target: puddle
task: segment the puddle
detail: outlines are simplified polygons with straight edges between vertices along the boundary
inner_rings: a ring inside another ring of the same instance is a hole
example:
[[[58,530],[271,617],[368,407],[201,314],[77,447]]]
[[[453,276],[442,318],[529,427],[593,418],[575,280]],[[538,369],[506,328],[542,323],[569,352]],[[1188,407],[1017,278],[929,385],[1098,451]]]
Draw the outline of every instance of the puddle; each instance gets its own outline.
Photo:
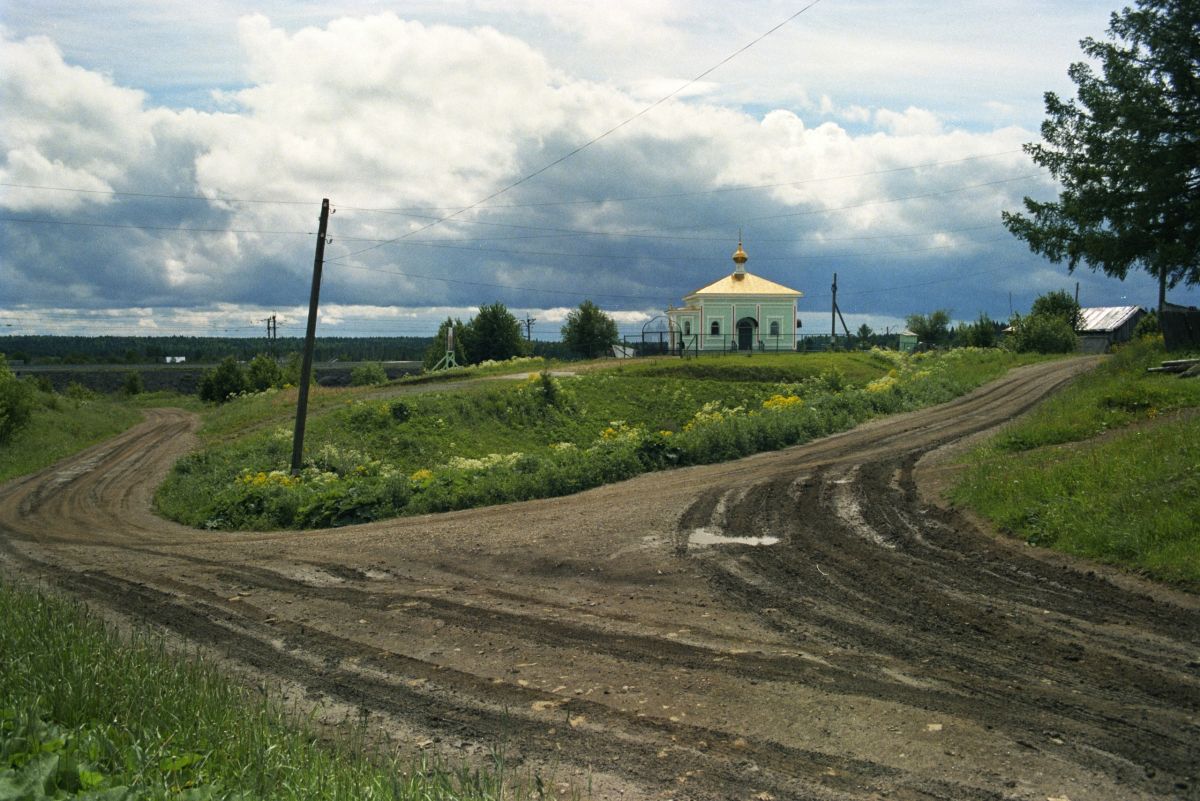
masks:
[[[752,546],[767,546],[777,544],[781,539],[773,536],[747,537],[734,537],[721,534],[712,528],[703,527],[692,530],[689,536],[689,546],[698,547],[706,547],[721,544],[732,544]]]

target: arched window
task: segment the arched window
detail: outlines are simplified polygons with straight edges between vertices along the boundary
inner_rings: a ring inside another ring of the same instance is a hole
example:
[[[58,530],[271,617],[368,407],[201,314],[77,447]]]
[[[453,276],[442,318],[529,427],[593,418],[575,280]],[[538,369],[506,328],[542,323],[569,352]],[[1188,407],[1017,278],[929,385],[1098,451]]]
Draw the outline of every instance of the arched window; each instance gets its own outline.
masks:
[[[710,333],[715,336],[720,335],[720,321],[714,320],[711,324],[710,329]]]
[[[684,335],[691,335],[691,321],[686,319],[683,323],[683,329]]]
[[[769,324],[769,336],[776,337],[780,335],[780,323],[777,321],[771,321]]]

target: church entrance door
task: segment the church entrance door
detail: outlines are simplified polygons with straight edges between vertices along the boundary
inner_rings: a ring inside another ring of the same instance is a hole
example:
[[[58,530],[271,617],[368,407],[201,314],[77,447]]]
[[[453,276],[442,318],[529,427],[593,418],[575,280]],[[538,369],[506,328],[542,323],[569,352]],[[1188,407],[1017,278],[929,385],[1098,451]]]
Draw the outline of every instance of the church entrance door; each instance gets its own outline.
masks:
[[[753,350],[757,322],[754,318],[746,317],[738,321],[737,326],[738,350],[743,351]]]

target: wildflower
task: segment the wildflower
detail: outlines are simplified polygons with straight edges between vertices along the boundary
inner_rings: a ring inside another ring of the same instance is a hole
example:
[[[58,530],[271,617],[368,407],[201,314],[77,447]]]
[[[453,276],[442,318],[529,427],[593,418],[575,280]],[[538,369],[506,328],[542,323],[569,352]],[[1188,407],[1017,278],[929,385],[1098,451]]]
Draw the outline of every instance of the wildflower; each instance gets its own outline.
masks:
[[[776,394],[762,402],[762,408],[775,411],[780,411],[803,403],[802,398],[795,395]]]

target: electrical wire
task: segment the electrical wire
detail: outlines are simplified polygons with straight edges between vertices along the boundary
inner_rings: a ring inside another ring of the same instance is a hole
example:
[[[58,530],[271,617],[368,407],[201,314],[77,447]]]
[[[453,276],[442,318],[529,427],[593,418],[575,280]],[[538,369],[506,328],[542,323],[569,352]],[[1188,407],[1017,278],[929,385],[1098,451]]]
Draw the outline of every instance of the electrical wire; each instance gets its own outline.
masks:
[[[394,240],[404,239],[457,217],[466,212],[483,205],[540,175],[580,153],[663,104],[777,31],[819,3],[821,0],[813,0],[775,26],[687,81],[673,91],[650,104],[629,117],[563,155],[473,203]],[[391,243],[385,242],[325,260],[329,262],[349,258]]]

